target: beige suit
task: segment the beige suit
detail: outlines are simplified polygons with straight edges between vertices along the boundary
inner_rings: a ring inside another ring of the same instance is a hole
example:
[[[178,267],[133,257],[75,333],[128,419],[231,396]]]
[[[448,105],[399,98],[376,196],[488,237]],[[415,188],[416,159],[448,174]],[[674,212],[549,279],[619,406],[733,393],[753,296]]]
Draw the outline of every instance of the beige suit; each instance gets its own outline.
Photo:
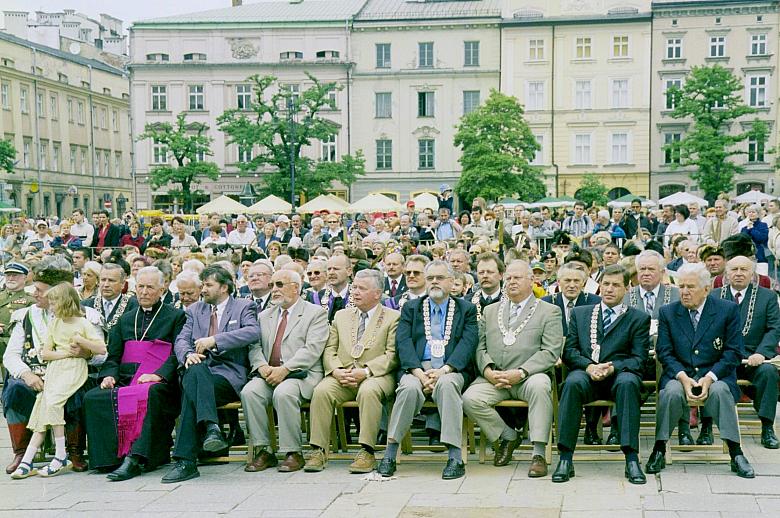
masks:
[[[290,309],[281,345],[281,363],[292,372],[301,371],[307,372],[304,379],[287,378],[274,388],[259,376],[250,380],[242,390],[241,397],[251,444],[255,446],[269,447],[270,441],[267,408],[271,403],[277,412],[279,429],[279,450],[284,453],[301,451],[301,428],[300,407],[302,400],[311,399],[314,389],[324,376],[321,358],[326,341],[328,329],[327,312],[321,307],[299,299]],[[260,341],[249,348],[249,356],[252,372],[268,364],[281,316],[281,307],[272,306],[261,313],[259,319],[261,330]]]
[[[491,442],[496,441],[507,426],[494,408],[497,403],[511,398],[526,401],[529,405],[529,428],[531,442],[547,443],[552,423],[553,410],[550,379],[546,373],[555,363],[560,356],[564,345],[560,307],[539,300],[534,314],[516,338],[513,345],[505,346],[498,326],[499,304],[494,304],[485,308],[484,317],[480,323],[480,332],[476,355],[477,368],[480,375],[489,365],[498,370],[524,369],[529,374],[525,380],[509,389],[498,389],[481,375],[473,382],[463,395],[464,410],[469,417],[475,420]],[[509,324],[510,304],[507,304],[501,318],[506,329],[516,329],[528,316],[535,301],[533,297],[525,306],[513,326]]]
[[[717,218],[709,218],[708,217],[703,229],[703,242],[713,244],[719,244],[725,239],[739,232],[738,223],[735,218],[728,216],[722,220],[717,220]]]
[[[393,394],[396,385],[394,372],[398,364],[395,345],[395,336],[400,313],[379,304],[366,326],[361,342],[367,346],[360,358],[352,359],[352,334],[357,330],[360,311],[356,308],[346,308],[337,312],[332,323],[323,355],[323,364],[326,376],[314,390],[311,405],[311,424],[310,443],[327,451],[335,406],[348,401],[357,400],[359,409],[360,429],[359,442],[373,448],[375,444],[384,401]],[[332,375],[334,369],[351,367],[369,368],[371,375],[355,388],[343,387]]]

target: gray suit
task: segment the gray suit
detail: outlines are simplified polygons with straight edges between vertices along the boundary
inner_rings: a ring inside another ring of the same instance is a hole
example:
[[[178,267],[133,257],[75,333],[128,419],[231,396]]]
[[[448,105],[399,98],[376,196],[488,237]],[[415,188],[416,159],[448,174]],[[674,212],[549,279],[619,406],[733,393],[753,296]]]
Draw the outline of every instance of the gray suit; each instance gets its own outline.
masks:
[[[552,423],[553,409],[551,393],[551,380],[545,372],[554,365],[560,356],[564,345],[560,309],[555,305],[539,300],[535,312],[522,331],[517,335],[513,346],[503,345],[503,337],[498,327],[498,318],[502,318],[505,329],[514,329],[509,323],[510,304],[499,317],[499,304],[494,304],[485,308],[484,318],[480,321],[480,332],[476,355],[477,370],[480,374],[463,395],[464,410],[469,417],[475,420],[491,442],[497,441],[506,425],[494,407],[497,403],[511,398],[526,401],[529,405],[529,434],[532,442],[547,443]],[[528,377],[510,389],[498,389],[482,375],[488,366],[498,370],[524,369],[528,373]],[[516,321],[515,328],[524,322],[536,300],[532,297],[526,304]]]
[[[669,296],[668,303],[678,302],[680,299],[679,289],[677,287],[660,284],[658,294],[655,299],[652,315],[651,319],[657,320],[659,317],[659,312],[665,301],[667,296],[666,294],[667,290],[671,290]],[[643,299],[639,286],[630,289],[624,297],[623,302],[626,306],[635,308],[643,312],[647,313],[645,303],[647,302]]]
[[[279,451],[284,452],[298,452],[302,451],[300,407],[301,401],[311,399],[314,389],[324,376],[321,358],[328,335],[327,310],[301,299],[290,310],[281,344],[281,364],[294,373],[306,376],[301,379],[289,377],[274,387],[258,376],[251,379],[240,393],[252,446],[269,447],[270,443],[267,408],[271,402],[278,415],[279,432]],[[259,343],[250,346],[249,357],[252,373],[269,363],[281,316],[282,308],[274,306],[260,313],[259,321],[262,330]]]

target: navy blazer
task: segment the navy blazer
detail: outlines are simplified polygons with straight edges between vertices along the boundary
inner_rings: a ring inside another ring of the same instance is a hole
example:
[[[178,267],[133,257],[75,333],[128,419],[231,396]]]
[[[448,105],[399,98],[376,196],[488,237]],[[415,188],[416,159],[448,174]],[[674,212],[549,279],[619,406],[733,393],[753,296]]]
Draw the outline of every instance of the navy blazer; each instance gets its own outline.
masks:
[[[774,291],[763,287],[756,287],[752,282],[746,290],[744,298],[739,305],[741,320],[741,329],[744,328],[746,321],[753,290],[757,290],[753,316],[747,335],[743,338],[746,355],[758,353],[769,359],[777,355],[778,341],[780,337],[780,308],[777,297]],[[726,286],[724,299],[730,301],[734,300],[730,289]],[[721,298],[721,289],[716,289],[711,293],[711,297]]]
[[[559,292],[552,295],[549,295],[542,298],[543,301],[557,305],[561,310],[561,316],[564,336],[568,336],[568,324],[566,320],[566,309],[563,300],[563,296],[561,292]],[[575,307],[594,305],[601,303],[601,297],[593,294],[582,291],[575,302]]]
[[[599,363],[612,362],[616,372],[631,372],[641,377],[650,346],[650,316],[641,311],[630,307],[618,317],[607,330],[603,333],[603,317],[600,303],[596,308],[598,312],[597,335],[600,346]],[[569,331],[562,357],[569,370],[585,370],[589,364],[593,364],[590,331],[593,306],[576,307],[571,311]]]
[[[744,355],[743,338],[741,332],[742,327],[738,307],[735,303],[717,298],[707,297],[695,332],[690,319],[689,310],[679,302],[671,303],[661,308],[659,315],[658,337],[656,345],[657,357],[662,366],[661,389],[682,370],[690,377],[698,380],[712,370],[718,379],[728,384],[735,401],[739,401],[740,391],[737,385],[736,371]]]
[[[449,365],[464,376],[464,389],[474,378],[474,360],[479,334],[475,306],[469,302],[451,297],[448,304],[455,304],[452,328],[449,341],[445,348],[444,364]],[[399,359],[401,372],[410,371],[417,368],[422,368],[422,361],[427,341],[424,328],[423,305],[428,303],[428,296],[409,301],[404,304],[396,333],[396,348]]]

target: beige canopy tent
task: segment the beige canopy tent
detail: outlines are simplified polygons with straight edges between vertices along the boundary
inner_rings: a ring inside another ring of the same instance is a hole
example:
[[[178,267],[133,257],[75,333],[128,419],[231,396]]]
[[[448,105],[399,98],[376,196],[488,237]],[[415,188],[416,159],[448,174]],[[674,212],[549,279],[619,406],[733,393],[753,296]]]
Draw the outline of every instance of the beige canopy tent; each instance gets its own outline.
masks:
[[[248,208],[246,212],[250,214],[286,214],[292,212],[292,205],[288,202],[274,195],[269,195]]]
[[[437,211],[439,207],[438,198],[433,194],[428,192],[424,192],[416,196],[412,200],[415,204],[415,211],[420,212],[427,208]]]
[[[323,194],[302,205],[297,209],[298,212],[307,214],[326,210],[330,212],[347,212],[350,206],[348,202],[332,194]]]
[[[400,212],[406,209],[401,204],[386,196],[378,193],[374,193],[368,195],[365,197],[350,205],[349,212],[354,213],[386,212],[393,211]]]
[[[221,215],[232,214],[238,214],[247,213],[248,208],[239,202],[234,200],[226,195],[222,195],[195,210],[199,214],[207,214],[216,213]]]

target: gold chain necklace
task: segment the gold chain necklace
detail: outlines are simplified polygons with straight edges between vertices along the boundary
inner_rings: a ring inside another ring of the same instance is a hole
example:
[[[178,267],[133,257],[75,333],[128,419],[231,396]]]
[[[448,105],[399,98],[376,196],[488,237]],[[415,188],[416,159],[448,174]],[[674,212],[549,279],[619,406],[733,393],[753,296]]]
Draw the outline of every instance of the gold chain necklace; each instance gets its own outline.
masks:
[[[745,324],[742,330],[743,337],[747,336],[751,327],[754,314],[755,303],[757,296],[758,291],[757,287],[753,287],[750,298],[748,308],[748,312],[746,318]],[[727,293],[728,285],[724,285],[721,289],[720,299],[724,299]]]
[[[114,315],[110,322],[106,322],[107,315],[104,314],[104,308],[103,304],[104,300],[99,293],[94,299],[93,308],[97,311],[101,318],[101,321],[104,323],[103,328],[105,331],[109,331],[117,323],[119,318],[123,315],[130,298],[125,294],[120,295],[116,310],[114,311]]]
[[[497,315],[498,328],[503,338],[504,345],[509,346],[514,345],[516,338],[523,330],[533,316],[539,304],[539,300],[535,299],[532,307],[529,313],[522,323],[513,330],[506,328],[503,323],[503,316],[509,300],[507,296],[502,296]]]
[[[430,346],[431,356],[438,358],[444,357],[446,346],[450,338],[454,316],[456,302],[450,298],[448,304],[448,312],[445,324],[445,328],[443,338],[439,340],[434,340],[432,336],[430,314],[430,305],[427,301],[431,298],[429,297],[422,301],[423,306],[424,328],[426,339]]]
[[[356,322],[351,329],[351,341],[352,343],[351,356],[355,361],[355,365],[357,365],[356,360],[361,357],[365,350],[371,348],[375,341],[377,335],[377,331],[381,328],[385,314],[383,305],[376,305],[379,314],[371,336],[364,340],[363,339],[366,330],[364,327],[364,335],[358,340],[358,335],[360,316],[358,313]],[[366,317],[365,327],[367,328],[370,320]],[[359,313],[361,313],[359,309],[355,308]]]

